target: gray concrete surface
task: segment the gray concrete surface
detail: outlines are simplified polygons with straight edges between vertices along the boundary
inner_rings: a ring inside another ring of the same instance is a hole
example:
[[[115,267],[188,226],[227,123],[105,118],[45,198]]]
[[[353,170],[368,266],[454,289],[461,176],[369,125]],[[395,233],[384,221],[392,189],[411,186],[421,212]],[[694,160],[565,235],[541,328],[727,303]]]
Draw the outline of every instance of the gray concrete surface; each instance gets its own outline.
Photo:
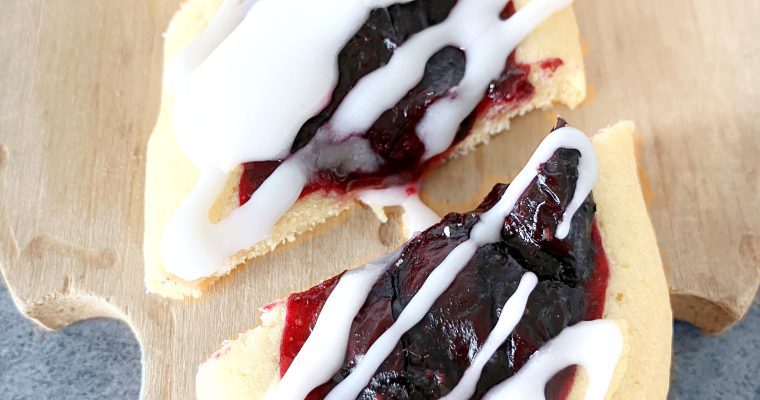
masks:
[[[18,313],[9,297],[4,282],[0,281],[0,399],[17,400],[35,399],[78,400],[103,399],[138,399],[141,373],[139,347],[133,334],[125,324],[110,320],[91,320],[75,324],[55,333],[42,332]],[[675,322],[675,346],[674,373],[670,396],[671,400],[712,399],[745,399],[760,400],[760,305],[756,304],[742,323],[723,335],[715,337],[702,335],[696,328],[684,323]]]
[[[14,306],[4,282],[0,277],[0,399],[14,400],[39,399],[73,400],[108,399],[139,399],[141,372],[140,349],[135,337],[126,324],[114,320],[100,319],[86,321],[74,324],[54,333],[44,331],[23,317]]]

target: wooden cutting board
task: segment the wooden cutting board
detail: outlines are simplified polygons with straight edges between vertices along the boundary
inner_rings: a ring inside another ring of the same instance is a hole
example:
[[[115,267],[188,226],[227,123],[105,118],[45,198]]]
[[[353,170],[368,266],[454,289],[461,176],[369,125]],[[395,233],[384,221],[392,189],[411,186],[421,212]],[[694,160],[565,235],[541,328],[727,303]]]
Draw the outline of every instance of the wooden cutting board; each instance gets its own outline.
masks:
[[[29,0],[0,2],[0,247],[2,271],[18,307],[31,319],[53,330],[83,318],[106,316],[123,319],[132,327],[143,347],[145,399],[192,399],[195,367],[224,340],[257,323],[257,307],[386,249],[399,241],[396,222],[382,227],[367,209],[357,208],[311,234],[221,281],[202,301],[175,302],[145,294],[142,283],[143,180],[146,142],[157,115],[161,82],[161,35],[178,4],[178,0],[106,1]],[[665,2],[578,0],[576,8],[586,51],[590,93],[588,102],[579,111],[558,110],[575,125],[590,132],[623,118],[636,120],[641,134],[641,159],[651,213],[671,285],[675,316],[693,322],[709,332],[717,332],[737,321],[753,301],[760,275],[760,76],[760,45],[756,22],[760,17],[760,2],[729,2],[677,0]],[[515,122],[512,129],[475,153],[449,163],[424,181],[424,197],[439,212],[470,209],[496,181],[512,178],[552,123],[554,112],[536,112]]]

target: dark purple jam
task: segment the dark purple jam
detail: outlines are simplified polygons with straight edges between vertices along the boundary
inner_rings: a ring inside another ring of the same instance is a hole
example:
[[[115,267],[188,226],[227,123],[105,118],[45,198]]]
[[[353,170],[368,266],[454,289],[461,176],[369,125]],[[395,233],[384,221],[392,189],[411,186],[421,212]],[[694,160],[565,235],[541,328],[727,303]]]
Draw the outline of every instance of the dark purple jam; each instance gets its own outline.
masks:
[[[465,53],[456,47],[443,47],[428,60],[422,80],[393,107],[383,113],[367,132],[356,132],[369,140],[372,150],[380,160],[380,168],[372,173],[357,171],[341,171],[334,169],[320,169],[312,175],[301,196],[318,191],[344,193],[358,188],[381,187],[404,184],[417,179],[426,171],[446,157],[445,153],[423,162],[421,158],[425,151],[424,145],[417,137],[415,128],[431,104],[449,94],[449,90],[460,82],[465,72]],[[338,57],[339,77],[329,102],[322,111],[308,120],[300,129],[291,149],[291,154],[307,145],[320,127],[327,123],[347,94],[362,77],[387,64],[396,49],[413,35],[446,19],[456,0],[418,0],[371,11],[368,19],[341,51]],[[481,103],[461,125],[452,146],[466,137],[477,117],[495,104],[507,111],[518,107],[530,100],[536,91],[528,79],[530,65],[516,63],[513,53],[505,62],[505,67],[500,77],[491,83]],[[281,161],[269,161],[247,163],[239,185],[239,201],[242,206]],[[501,16],[506,19],[514,13],[513,3],[509,1]],[[547,68],[556,68],[561,64],[561,60],[548,60]]]
[[[480,398],[488,389],[516,373],[539,348],[567,327],[581,321],[601,318],[609,272],[600,236],[594,220],[595,205],[590,195],[573,217],[570,234],[562,241],[553,236],[565,208],[570,201],[578,178],[577,166],[580,154],[577,150],[560,149],[544,165],[504,222],[499,242],[481,247],[467,265],[419,323],[404,335],[396,348],[380,367],[358,398],[365,399],[429,399],[444,396],[455,386],[496,323],[504,304],[515,291],[523,274],[530,270],[538,276],[539,282],[529,298],[524,315],[514,331],[487,363],[479,380],[474,398]],[[453,213],[406,244],[398,259],[374,286],[354,321],[343,366],[333,378],[314,390],[308,398],[319,399],[350,373],[356,361],[396,319],[430,274],[454,248],[468,239],[471,230],[483,212],[493,207],[508,187],[499,183],[476,210],[465,214]],[[281,371],[283,375],[313,328],[318,312],[337,281],[333,279],[308,291],[292,295],[288,300],[286,325],[283,333]],[[566,398],[574,376],[575,368],[567,368],[553,378],[545,389],[548,400]]]

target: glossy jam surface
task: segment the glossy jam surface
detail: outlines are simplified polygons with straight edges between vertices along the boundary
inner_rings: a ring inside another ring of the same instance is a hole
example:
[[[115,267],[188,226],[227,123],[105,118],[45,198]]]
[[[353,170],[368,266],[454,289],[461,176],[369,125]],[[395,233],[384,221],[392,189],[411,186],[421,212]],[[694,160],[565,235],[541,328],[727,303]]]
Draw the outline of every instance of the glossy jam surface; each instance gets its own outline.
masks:
[[[371,149],[380,161],[380,168],[374,172],[340,171],[334,168],[319,169],[313,173],[301,196],[317,191],[344,193],[354,189],[373,187],[386,187],[406,183],[417,179],[429,168],[439,162],[446,154],[422,162],[425,147],[416,135],[415,128],[431,104],[448,94],[448,90],[460,83],[465,71],[465,53],[459,49],[445,46],[428,60],[422,81],[405,95],[395,106],[383,113],[367,132],[357,132],[369,140]],[[307,145],[320,127],[327,123],[343,99],[361,78],[388,63],[394,51],[413,35],[444,20],[455,4],[456,0],[418,0],[412,2],[393,5],[385,9],[374,9],[365,23],[343,48],[338,57],[339,78],[330,100],[323,110],[309,120],[301,127],[292,147],[291,154]],[[536,90],[528,79],[531,66],[515,62],[514,54],[505,61],[505,67],[500,77],[492,82],[476,110],[464,120],[451,147],[466,137],[477,117],[495,105],[503,112],[513,110],[530,100]],[[243,205],[274,169],[272,164],[280,161],[247,163],[239,185],[239,203]],[[501,16],[506,19],[515,12],[510,1]],[[556,60],[546,64],[550,69],[559,67]]]
[[[595,205],[590,195],[573,218],[570,234],[564,241],[552,236],[575,188],[579,152],[560,148],[542,168],[504,223],[499,242],[481,247],[451,285],[438,299],[420,323],[406,333],[360,395],[361,399],[430,399],[445,395],[455,386],[496,323],[502,306],[515,291],[523,274],[532,270],[540,280],[530,297],[522,320],[485,367],[478,383],[475,398],[480,398],[489,388],[509,377],[521,368],[532,354],[566,327],[580,321],[601,318],[609,272],[598,229],[594,221]],[[332,379],[313,391],[309,398],[321,398],[346,376],[379,335],[393,323],[430,274],[454,247],[467,240],[481,213],[495,205],[508,186],[496,185],[477,210],[465,214],[450,213],[440,222],[407,243],[399,258],[377,282],[353,322],[350,341],[342,368]],[[287,327],[281,351],[290,357],[298,352],[293,346],[303,342],[318,316],[311,313],[317,306],[303,307],[288,300],[288,321],[299,319],[299,327]],[[566,397],[574,375],[574,367],[562,371],[547,385],[546,394],[548,399],[560,399]],[[290,335],[299,339],[290,341]]]
[[[270,161],[250,162],[243,165],[243,171],[240,179],[238,192],[239,204],[241,205],[246,203],[254,193],[282,162],[281,160],[276,160],[274,161]]]
[[[280,361],[279,369],[281,374],[287,371],[293,360],[307,339],[325,302],[336,286],[342,274],[340,274],[313,287],[306,291],[290,295],[287,300],[285,306],[287,310],[283,332],[283,340],[281,344]]]

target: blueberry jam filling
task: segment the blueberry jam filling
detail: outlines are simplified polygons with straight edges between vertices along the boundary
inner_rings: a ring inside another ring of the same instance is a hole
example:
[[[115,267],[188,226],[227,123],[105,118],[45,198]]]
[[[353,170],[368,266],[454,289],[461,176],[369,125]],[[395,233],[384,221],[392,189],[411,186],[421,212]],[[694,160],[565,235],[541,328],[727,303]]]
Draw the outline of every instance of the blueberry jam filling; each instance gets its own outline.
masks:
[[[371,172],[361,171],[344,171],[337,168],[320,167],[312,175],[301,196],[318,191],[344,193],[358,188],[383,187],[404,184],[417,179],[428,169],[441,161],[447,154],[442,154],[427,160],[421,160],[426,149],[414,130],[432,103],[451,94],[449,90],[460,82],[465,73],[465,53],[456,47],[443,47],[428,60],[422,80],[394,106],[384,112],[362,136],[370,141],[370,149],[380,161],[379,168]],[[367,20],[338,54],[338,80],[328,104],[300,128],[291,149],[291,154],[306,146],[314,137],[319,128],[327,123],[348,93],[362,77],[386,65],[396,49],[416,33],[444,21],[456,4],[456,0],[418,0],[373,10]],[[530,100],[536,91],[528,79],[530,65],[517,63],[513,53],[505,62],[505,67],[500,77],[490,84],[480,104],[463,122],[459,128],[452,147],[468,135],[477,117],[495,106],[507,111],[514,109]],[[239,203],[244,204],[282,160],[245,163],[239,186]],[[512,1],[508,3],[501,15],[504,20],[515,13]],[[545,63],[552,73],[561,63],[560,59]]]
[[[496,324],[503,305],[516,290],[522,275],[531,270],[540,280],[529,298],[523,317],[509,337],[487,363],[479,380],[474,398],[481,398],[487,390],[516,373],[538,349],[568,326],[584,320],[598,319],[602,316],[609,271],[599,232],[594,219],[595,205],[590,195],[572,219],[570,234],[562,241],[553,235],[574,192],[578,176],[579,151],[560,148],[542,167],[502,225],[500,241],[481,247],[421,321],[406,333],[360,394],[361,399],[429,399],[444,396],[458,383],[471,360]],[[357,361],[380,335],[394,322],[431,273],[455,247],[467,240],[481,214],[495,205],[508,186],[500,184],[495,186],[479,207],[470,213],[450,213],[440,222],[408,242],[396,260],[376,283],[353,322],[343,366],[333,378],[311,392],[308,399],[321,399],[351,372]],[[319,311],[337,282],[336,277],[305,292],[291,295],[286,304],[287,314],[282,343],[280,373],[284,374],[316,322]],[[546,387],[546,396],[549,400],[566,398],[576,372],[572,366],[557,374]]]

